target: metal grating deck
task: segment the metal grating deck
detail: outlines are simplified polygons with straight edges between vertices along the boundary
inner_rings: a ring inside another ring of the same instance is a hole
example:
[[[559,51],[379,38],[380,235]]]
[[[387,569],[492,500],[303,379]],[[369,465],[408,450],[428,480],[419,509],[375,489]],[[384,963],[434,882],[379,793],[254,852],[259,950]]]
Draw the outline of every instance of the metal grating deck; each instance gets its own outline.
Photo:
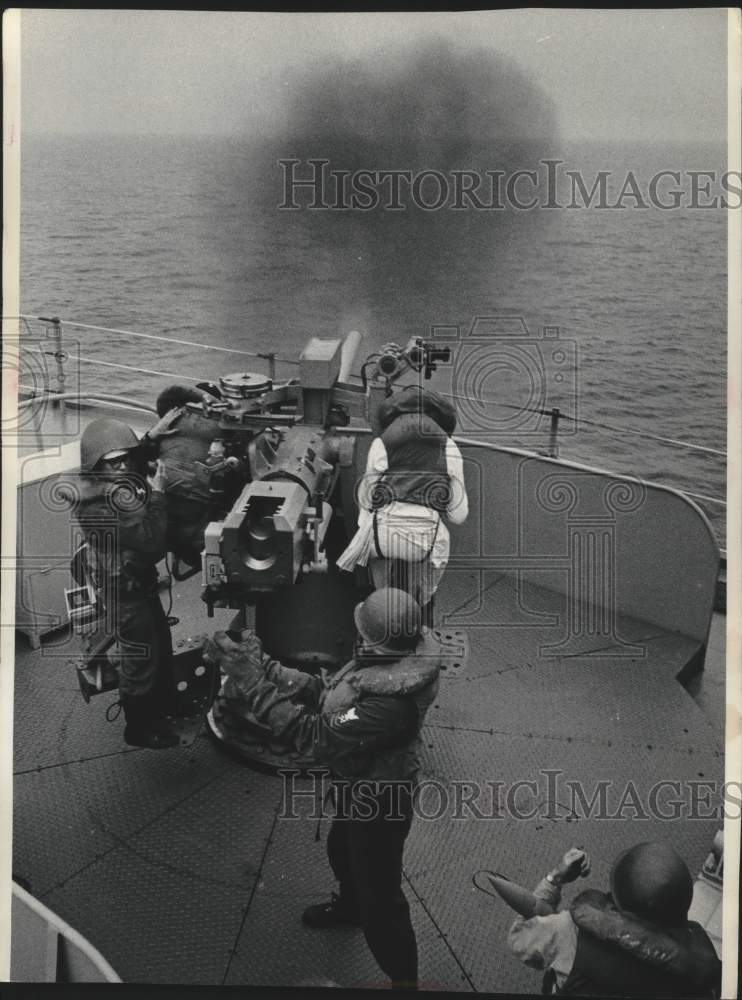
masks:
[[[123,719],[107,724],[103,711],[114,695],[104,695],[85,706],[55,635],[34,652],[20,639],[16,659],[14,822],[14,871],[28,880],[34,893],[102,951],[125,982],[274,985],[293,986],[330,979],[344,986],[379,987],[384,981],[359,931],[311,932],[298,921],[303,906],[326,896],[333,885],[324,852],[329,820],[322,821],[322,842],[315,841],[315,819],[280,820],[281,788],[279,779],[256,773],[224,757],[204,735],[189,750],[133,750],[122,743]],[[723,739],[674,677],[696,649],[692,641],[632,619],[619,621],[621,640],[646,645],[647,655],[628,657],[598,638],[583,637],[579,655],[551,656],[542,647],[559,641],[559,628],[546,617],[534,625],[532,609],[559,615],[559,597],[537,588],[519,589],[511,577],[492,575],[470,631],[471,659],[457,676],[442,675],[441,692],[424,729],[426,780],[491,782],[542,781],[546,767],[588,787],[605,778],[618,790],[631,781],[643,797],[657,779],[723,782]],[[671,822],[654,819],[573,818],[561,791],[550,810],[540,787],[532,802],[543,812],[533,819],[453,817],[453,791],[446,816],[435,821],[415,820],[406,853],[406,888],[418,937],[421,987],[448,991],[537,992],[540,977],[511,958],[504,944],[511,915],[505,906],[472,888],[471,875],[480,868],[497,868],[517,880],[533,885],[572,842],[584,845],[593,857],[592,885],[604,884],[612,857],[629,844],[654,837],[669,840],[698,871],[720,822],[712,818]],[[175,587],[176,639],[226,626],[231,611],[207,620],[195,580]],[[444,579],[438,607],[462,628],[472,618],[471,579],[459,572]],[[436,807],[429,788],[421,801],[431,812]]]

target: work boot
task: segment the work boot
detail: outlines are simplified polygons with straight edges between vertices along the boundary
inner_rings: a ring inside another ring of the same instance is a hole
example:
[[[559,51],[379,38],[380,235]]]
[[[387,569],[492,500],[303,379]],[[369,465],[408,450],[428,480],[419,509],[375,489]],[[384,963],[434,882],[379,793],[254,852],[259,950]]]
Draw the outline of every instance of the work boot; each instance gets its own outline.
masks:
[[[163,749],[177,746],[181,743],[179,736],[168,728],[166,720],[153,720],[144,728],[133,728],[127,724],[124,733],[124,741],[131,746],[155,749]]]
[[[302,922],[307,926],[317,929],[326,929],[338,926],[361,926],[361,920],[357,908],[353,906],[343,897],[333,892],[329,902],[309,906],[302,914]]]
[[[153,704],[151,699],[146,696],[135,697],[125,696],[120,698],[126,721],[124,740],[128,745],[154,749],[158,749],[178,746],[180,742],[179,738],[165,718],[157,718],[153,716]]]

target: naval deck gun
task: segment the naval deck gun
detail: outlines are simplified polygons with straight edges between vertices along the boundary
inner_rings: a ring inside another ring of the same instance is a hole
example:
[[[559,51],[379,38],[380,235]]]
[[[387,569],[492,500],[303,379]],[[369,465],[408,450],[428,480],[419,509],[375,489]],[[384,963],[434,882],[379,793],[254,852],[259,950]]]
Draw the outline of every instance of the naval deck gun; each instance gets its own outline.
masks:
[[[363,471],[370,435],[377,427],[377,412],[401,376],[411,373],[428,379],[438,362],[450,360],[450,351],[415,338],[404,348],[389,343],[362,364],[360,383],[350,381],[350,369],[362,338],[354,331],[344,341],[310,338],[300,357],[298,378],[277,387],[263,377],[243,372],[220,378],[218,400],[201,404],[202,413],[216,422],[224,447],[224,460],[213,467],[219,473],[231,463],[245,474],[246,481],[224,515],[205,525],[202,557],[202,595],[211,617],[215,606],[236,609],[230,631],[237,636],[247,627],[252,606],[254,630],[269,656],[309,673],[335,669],[352,659],[356,633],[354,607],[370,590],[366,572],[358,568],[351,578],[334,564],[357,528],[356,484]],[[207,718],[210,731],[223,747],[250,764],[270,770],[298,762],[286,748],[272,745],[266,733],[252,733],[227,699],[217,695]]]
[[[209,609],[226,606],[242,612],[248,604],[255,607],[255,629],[271,655],[305,669],[336,666],[350,658],[355,633],[352,610],[367,588],[360,574],[353,587],[334,567],[334,561],[356,529],[355,492],[379,406],[393,392],[393,386],[405,373],[428,379],[438,362],[450,360],[450,350],[414,337],[404,348],[389,343],[362,364],[360,382],[351,382],[351,370],[362,336],[352,331],[344,341],[310,338],[299,359],[299,377],[275,387],[269,378],[249,373],[230,374],[219,380],[219,397],[204,403],[201,409],[214,423],[225,444],[225,462],[245,470],[245,482],[224,517],[212,521],[205,527],[202,566],[203,598]]]
[[[341,573],[334,564],[357,529],[356,486],[363,472],[370,436],[379,429],[378,413],[401,376],[415,374],[418,384],[451,356],[450,349],[414,338],[403,348],[391,343],[367,358],[360,368],[360,379],[351,380],[351,370],[363,337],[354,330],[344,340],[311,338],[300,355],[298,376],[280,384],[264,374],[239,371],[199,385],[201,402],[187,401],[176,420],[176,434],[142,447],[134,458],[141,478],[156,452],[167,467],[168,549],[176,556],[172,577],[181,582],[201,570],[202,594],[210,619],[216,607],[236,610],[229,629],[234,635],[253,628],[267,655],[309,673],[335,669],[352,659],[356,633],[353,610],[371,589],[366,571],[358,567],[353,574]],[[179,643],[173,661],[172,722],[184,747],[194,740],[204,713],[214,704],[208,723],[220,740],[218,678],[202,662],[200,636]],[[85,651],[74,661],[84,699],[118,687],[115,634],[96,632],[101,607],[82,586],[65,592],[71,598],[79,594],[84,606],[69,606],[70,619],[85,640]],[[192,568],[183,574],[180,561]]]

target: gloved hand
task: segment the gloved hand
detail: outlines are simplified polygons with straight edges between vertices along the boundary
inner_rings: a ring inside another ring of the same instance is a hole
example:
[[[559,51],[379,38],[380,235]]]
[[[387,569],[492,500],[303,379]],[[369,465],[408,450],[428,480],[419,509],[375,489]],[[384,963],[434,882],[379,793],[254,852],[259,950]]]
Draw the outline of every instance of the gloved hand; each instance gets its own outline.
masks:
[[[229,703],[230,711],[248,722],[253,729],[260,729],[280,741],[295,745],[300,749],[312,743],[311,729],[313,718],[305,704],[306,697],[321,686],[321,682],[270,659],[263,651],[261,642],[253,632],[245,631],[237,643],[224,632],[216,632],[212,639],[207,639],[203,647],[204,660],[219,667],[227,676],[220,695]]]
[[[235,642],[224,631],[217,631],[211,639],[207,639],[203,648],[204,659],[207,663],[215,665],[231,679],[233,687],[244,695],[264,679],[264,656],[260,640],[251,632],[245,633],[239,642]]]

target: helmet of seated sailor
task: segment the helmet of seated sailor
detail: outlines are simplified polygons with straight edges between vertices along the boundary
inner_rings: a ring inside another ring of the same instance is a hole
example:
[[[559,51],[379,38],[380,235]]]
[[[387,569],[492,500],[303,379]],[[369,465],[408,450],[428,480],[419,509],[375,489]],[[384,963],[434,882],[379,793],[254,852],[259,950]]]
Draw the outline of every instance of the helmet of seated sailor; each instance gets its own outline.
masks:
[[[661,926],[680,926],[685,925],[693,894],[693,882],[687,866],[680,856],[666,844],[654,842],[642,842],[629,849],[619,856],[613,865],[610,878],[613,899],[619,908]]]
[[[422,614],[418,603],[405,591],[394,588],[380,588],[355,607],[354,617],[356,626],[362,638],[379,654],[401,656],[411,652],[415,649],[422,634]]]

